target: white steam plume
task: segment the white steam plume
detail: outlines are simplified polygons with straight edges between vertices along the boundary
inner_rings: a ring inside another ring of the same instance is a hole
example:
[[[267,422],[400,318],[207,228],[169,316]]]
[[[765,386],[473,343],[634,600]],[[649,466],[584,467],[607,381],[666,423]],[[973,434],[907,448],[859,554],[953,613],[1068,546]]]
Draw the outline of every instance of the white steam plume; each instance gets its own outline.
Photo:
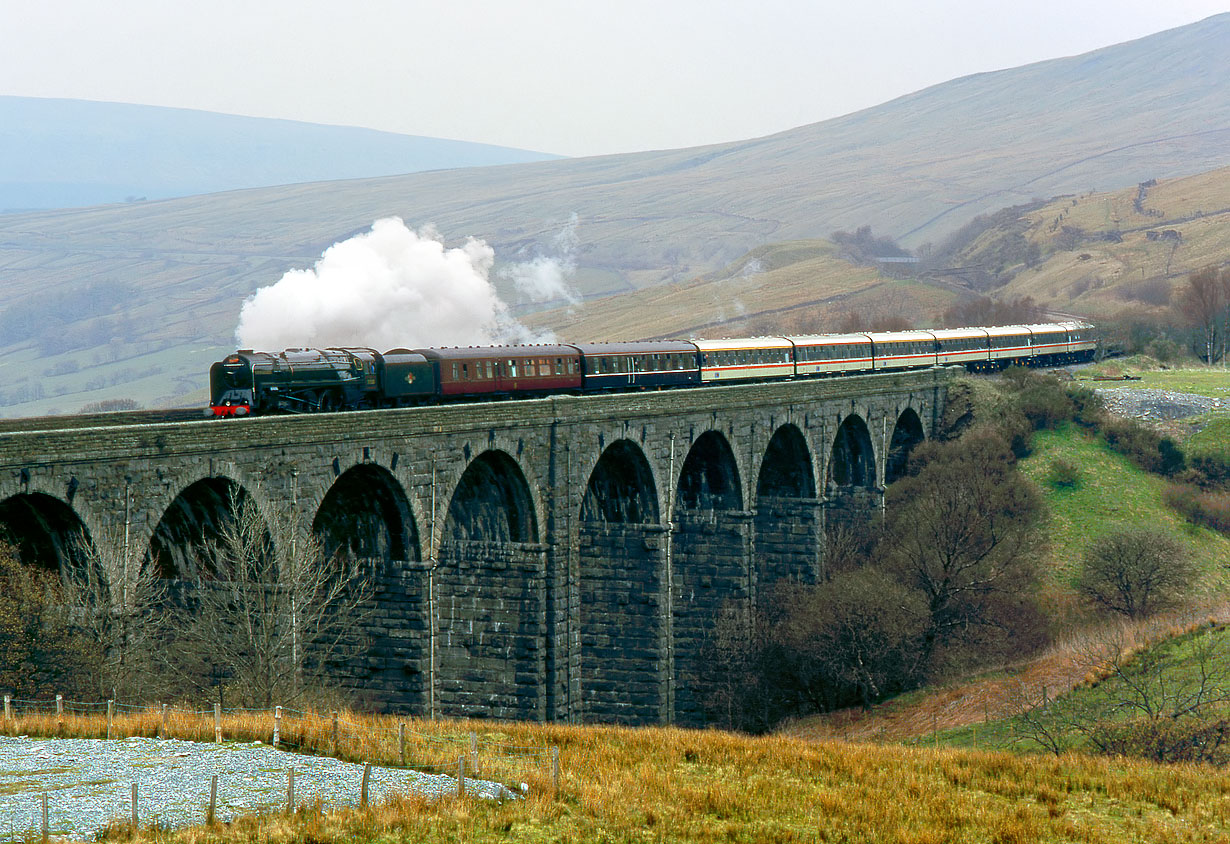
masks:
[[[241,348],[273,350],[296,347],[365,346],[386,350],[393,348],[542,341],[514,319],[488,279],[495,253],[483,240],[469,239],[462,247],[446,248],[433,226],[414,232],[398,217],[377,220],[370,230],[328,247],[313,269],[291,270],[272,285],[257,290],[242,306],[236,337]]]
[[[552,255],[540,251],[530,260],[506,264],[496,272],[499,277],[512,281],[519,294],[527,301],[539,303],[560,299],[566,300],[570,304],[577,304],[580,299],[578,292],[571,286],[571,279],[576,270],[577,233],[578,216],[574,211],[566,225],[552,240]]]

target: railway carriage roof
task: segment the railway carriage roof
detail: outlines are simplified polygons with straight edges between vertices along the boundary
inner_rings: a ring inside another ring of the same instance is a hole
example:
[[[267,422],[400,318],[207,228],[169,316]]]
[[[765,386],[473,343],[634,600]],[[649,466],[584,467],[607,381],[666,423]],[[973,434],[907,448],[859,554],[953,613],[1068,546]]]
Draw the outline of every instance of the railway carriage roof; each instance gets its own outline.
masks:
[[[741,350],[754,349],[792,349],[793,345],[790,340],[783,337],[761,337],[759,338],[734,338],[714,340],[697,340],[693,341],[698,349],[702,351]]]
[[[578,350],[570,346],[554,344],[536,345],[459,347],[410,350],[419,353],[430,359],[443,360],[498,359],[552,357],[578,357]]]
[[[903,331],[899,332],[872,332],[867,334],[875,343],[932,341],[934,338],[930,332],[920,331]]]
[[[869,343],[869,338],[864,334],[821,334],[816,335],[788,336],[787,339],[800,346],[845,345],[860,343]]]
[[[954,329],[941,329],[930,332],[938,340],[971,339],[987,339],[987,330],[980,328],[958,328]]]
[[[986,328],[988,335],[992,337],[1028,336],[1032,333],[1028,327],[1019,325],[1013,326],[995,326]]]
[[[697,349],[693,343],[684,341],[655,341],[648,342],[577,343],[571,345],[586,355],[615,355],[696,353]]]

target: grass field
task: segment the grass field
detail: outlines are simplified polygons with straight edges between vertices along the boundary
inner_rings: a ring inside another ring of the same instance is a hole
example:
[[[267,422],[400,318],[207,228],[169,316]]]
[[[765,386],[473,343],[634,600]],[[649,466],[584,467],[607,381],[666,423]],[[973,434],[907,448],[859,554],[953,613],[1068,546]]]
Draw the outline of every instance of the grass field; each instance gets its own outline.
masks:
[[[1082,555],[1091,542],[1118,527],[1146,525],[1167,530],[1188,543],[1204,577],[1202,590],[1211,596],[1229,587],[1230,539],[1208,529],[1191,525],[1161,500],[1168,481],[1139,469],[1126,457],[1111,450],[1104,442],[1070,423],[1055,430],[1039,431],[1035,436],[1033,453],[1019,463],[1023,473],[1037,483],[1049,505],[1047,532],[1051,539],[1051,567],[1058,585],[1067,586],[1075,578]],[[1077,485],[1067,488],[1051,484],[1047,478],[1056,459],[1071,462],[1080,469]]]
[[[1014,749],[1019,752],[1047,752],[1047,741],[1058,747],[1088,748],[1088,740],[1075,724],[1140,717],[1140,711],[1123,705],[1125,701],[1138,699],[1143,688],[1155,703],[1186,701],[1198,686],[1202,667],[1196,656],[1197,647],[1207,648],[1224,672],[1225,661],[1230,657],[1230,629],[1219,625],[1199,624],[1196,629],[1178,636],[1166,636],[1167,630],[1154,631],[1161,640],[1149,646],[1150,657],[1165,668],[1147,672],[1138,661],[1124,660],[1124,676],[1106,676],[1106,661],[1116,652],[1137,656],[1147,648],[1138,636],[1125,636],[1123,629],[1112,629],[1088,640],[1080,657],[1086,661],[1089,679],[1071,691],[1051,689],[1048,697],[1036,692],[1022,699],[1036,708],[1028,719],[1019,714],[941,731],[938,735],[918,738],[918,742],[987,750]],[[1230,702],[1223,702],[1210,709],[1208,714],[1223,717],[1230,713]]]
[[[839,742],[808,742],[785,737],[749,738],[718,732],[656,728],[628,729],[452,721],[409,724],[414,732],[464,742],[471,728],[517,745],[560,747],[561,787],[555,794],[545,772],[529,778],[530,798],[498,804],[469,799],[430,802],[413,797],[365,810],[254,817],[226,826],[169,832],[112,828],[106,838],[125,841],[360,842],[649,842],[911,842],[1156,842],[1226,841],[1230,820],[1230,778],[1224,772],[1200,767],[1174,767],[1073,756],[1058,759],[996,752],[874,746]],[[233,719],[224,726],[228,736],[269,740],[264,722]],[[346,714],[360,735],[370,731],[375,748],[392,720]],[[64,727],[67,734],[101,734],[106,720],[71,717]],[[123,729],[151,735],[158,725],[156,713],[131,716]],[[28,734],[58,732],[52,717],[20,724]],[[201,737],[212,739],[212,717],[196,724]],[[312,735],[298,735],[298,740],[328,742],[327,727]],[[193,727],[183,720],[174,725],[176,735]]]
[[[1139,357],[1104,361],[1081,372],[1082,380],[1085,376],[1102,375],[1114,377],[1127,376],[1138,379],[1118,385],[1114,382],[1094,382],[1094,387],[1110,389],[1162,389],[1187,393],[1225,400],[1230,411],[1230,369],[1202,366],[1187,366],[1161,369],[1154,361]]]

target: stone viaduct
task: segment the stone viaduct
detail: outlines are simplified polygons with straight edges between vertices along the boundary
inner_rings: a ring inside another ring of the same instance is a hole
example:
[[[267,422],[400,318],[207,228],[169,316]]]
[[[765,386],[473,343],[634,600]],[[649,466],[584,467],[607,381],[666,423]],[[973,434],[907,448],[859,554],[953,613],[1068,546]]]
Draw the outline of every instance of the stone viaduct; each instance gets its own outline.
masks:
[[[723,603],[763,600],[774,580],[814,580],[821,572],[826,521],[882,506],[884,483],[899,472],[909,448],[932,432],[945,401],[948,371],[932,371],[643,393],[463,404],[401,410],[0,433],[0,520],[27,559],[52,567],[74,564],[73,538],[143,550],[168,578],[192,577],[198,552],[225,516],[229,496],[240,489],[262,508],[283,507],[327,546],[376,561],[375,596],[361,656],[347,665],[342,680],[379,707],[430,716],[470,716],[586,722],[699,724],[704,716],[694,688],[701,646]]]

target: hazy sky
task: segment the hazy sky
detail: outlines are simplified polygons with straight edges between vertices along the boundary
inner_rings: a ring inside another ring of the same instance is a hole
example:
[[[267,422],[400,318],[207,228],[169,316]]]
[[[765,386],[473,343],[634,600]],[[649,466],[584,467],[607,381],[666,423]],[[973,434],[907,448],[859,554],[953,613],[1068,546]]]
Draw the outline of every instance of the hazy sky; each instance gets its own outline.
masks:
[[[755,137],[851,112],[950,78],[1088,51],[1181,25],[1227,10],[1228,0],[1038,0],[1028,3],[987,0],[608,0],[213,0],[189,3],[163,0],[0,0],[0,94],[121,101],[365,127],[578,155],[677,147]]]

